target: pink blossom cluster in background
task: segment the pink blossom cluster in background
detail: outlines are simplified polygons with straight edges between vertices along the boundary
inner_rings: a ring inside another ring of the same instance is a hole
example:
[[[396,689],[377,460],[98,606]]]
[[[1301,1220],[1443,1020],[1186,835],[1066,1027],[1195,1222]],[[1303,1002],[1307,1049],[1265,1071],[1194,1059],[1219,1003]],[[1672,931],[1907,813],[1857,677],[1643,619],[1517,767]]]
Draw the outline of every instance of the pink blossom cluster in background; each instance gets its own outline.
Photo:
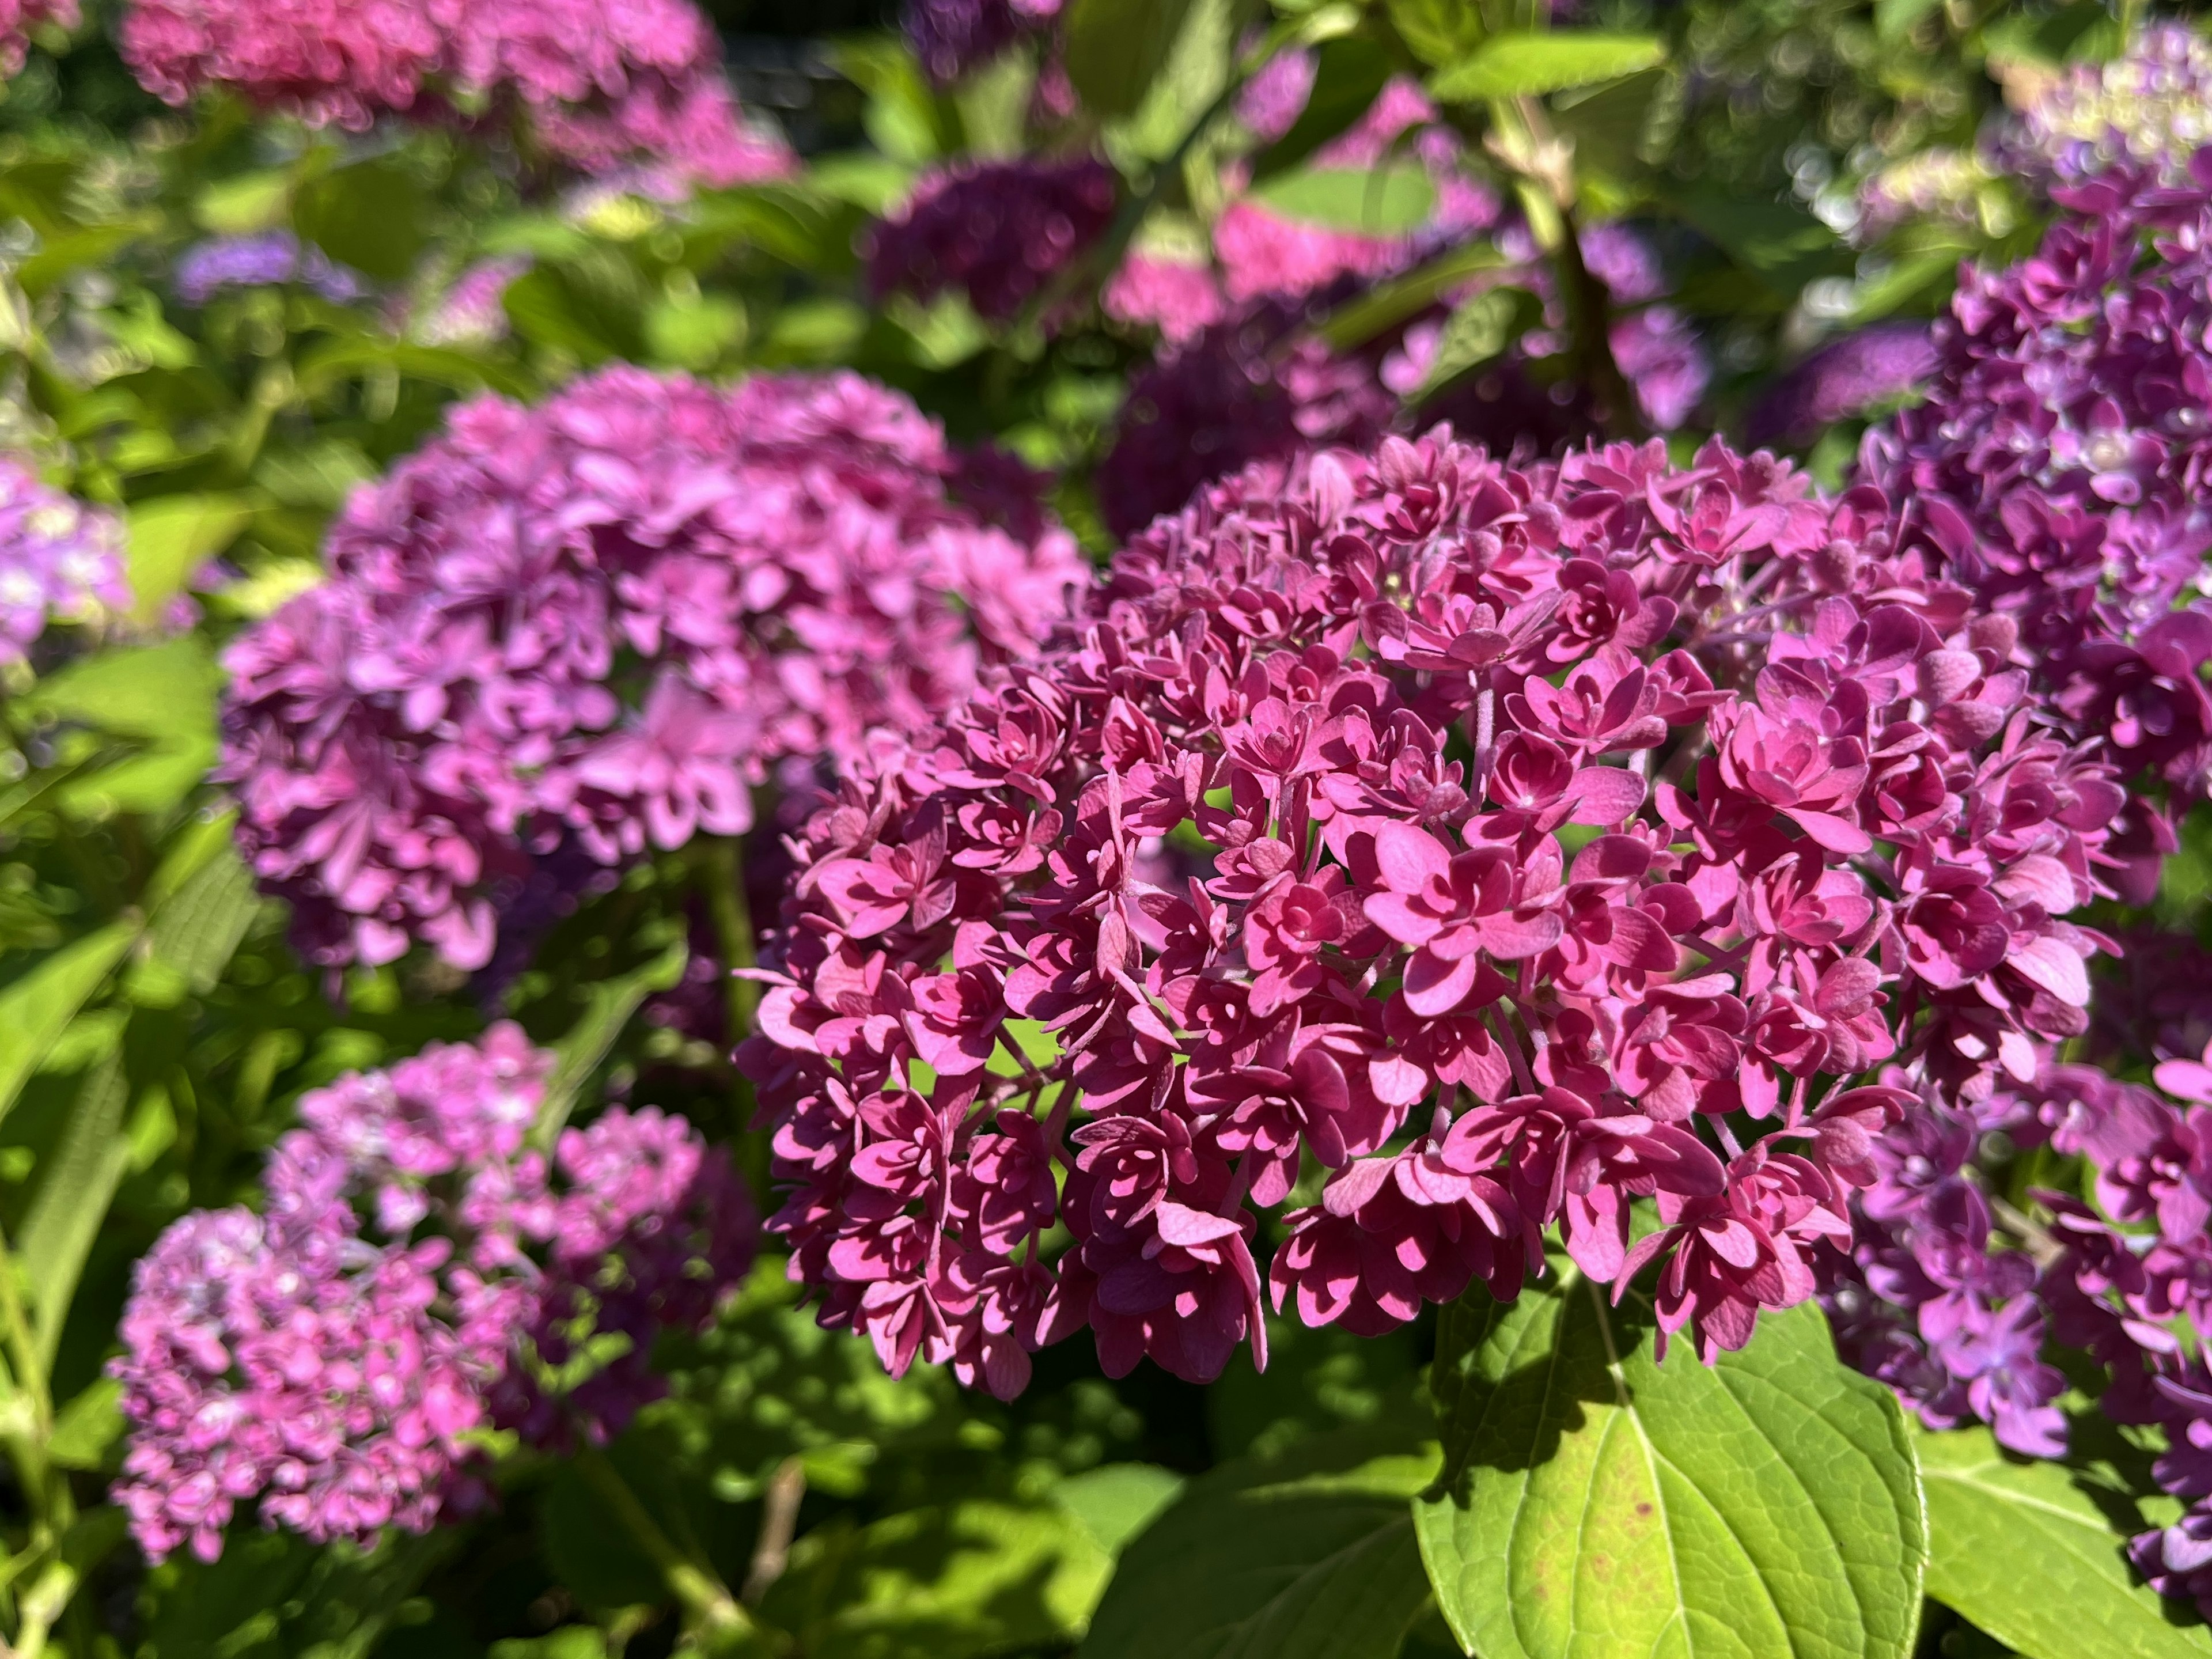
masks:
[[[265,888],[290,900],[301,949],[323,965],[392,960],[419,938],[465,968],[489,960],[501,921],[548,858],[573,877],[752,823],[751,792],[779,763],[842,769],[930,724],[968,694],[982,664],[1032,655],[1088,573],[1071,539],[1018,493],[1028,474],[969,465],[908,399],[851,374],[757,378],[728,391],[623,367],[584,379],[535,410],[486,397],[455,410],[443,435],[356,496],[330,532],[328,578],[233,644],[221,776],[238,796],[240,846]],[[972,481],[975,507],[947,493]]]
[[[1934,335],[1937,362],[1923,401],[1867,434],[1857,474],[1899,505],[1898,551],[1929,578],[1963,586],[1979,606],[2011,618],[2039,687],[2123,773],[2164,779],[2185,798],[2202,795],[2212,762],[2212,706],[2198,671],[2212,653],[2212,608],[2202,598],[2212,520],[2201,488],[2212,453],[2204,388],[2212,386],[2212,151],[2185,186],[2130,168],[2055,192],[2063,211],[2034,256],[2006,269],[1971,268]],[[2142,903],[2172,832],[2146,809],[2130,841],[2136,864],[2130,901]]]
[[[26,61],[31,30],[41,25],[50,24],[73,29],[81,20],[78,0],[0,0],[0,73],[10,76],[21,71]]]
[[[701,1327],[751,1261],[757,1218],[728,1163],[676,1117],[616,1109],[562,1135],[550,1160],[526,1144],[555,1060],[511,1025],[499,1025],[477,1045],[438,1045],[386,1072],[350,1075],[301,1099],[301,1125],[278,1141],[265,1170],[266,1210],[198,1211],[173,1224],[139,1264],[120,1328],[125,1352],[112,1364],[131,1437],[115,1494],[145,1553],[156,1562],[183,1544],[212,1561],[234,1512],[257,1501],[264,1524],[367,1544],[385,1526],[425,1532],[443,1510],[481,1504],[479,1435],[495,1427],[519,1429],[533,1445],[560,1445],[575,1431],[604,1441],[663,1389],[647,1362],[657,1332]],[[544,1370],[571,1360],[580,1327],[628,1346],[556,1393],[540,1386]]]
[[[1263,1360],[1258,1213],[1285,1203],[1307,1159],[1332,1173],[1318,1202],[1291,1212],[1267,1293],[1307,1322],[1379,1332],[1480,1280],[1510,1297],[1555,1221],[1582,1270],[1617,1288],[1656,1265],[1659,1323],[1711,1354],[1748,1340],[1758,1313],[1814,1294],[1815,1258],[1850,1242],[1850,1192],[1877,1178],[1872,1146],[1923,1083],[1968,1101],[2035,1075],[2038,1042],[2081,1032],[2097,939],[2065,919],[2104,888],[2121,788],[2092,746],[2070,745],[2013,660],[2017,630],[1893,550],[1893,505],[1874,489],[1823,501],[1785,465],[1711,445],[1684,469],[1656,441],[1508,466],[1442,434],[1246,470],[1128,544],[1069,644],[1006,672],[896,763],[855,772],[807,826],[756,1036],[738,1052],[772,1117],[787,1202],[773,1220],[827,1324],[864,1331],[894,1371],[922,1355],[1006,1395],[1023,1386],[1030,1351],[1088,1324],[1111,1375],[1147,1355],[1182,1377],[1211,1379],[1244,1339]],[[1629,1206],[1655,1198],[1661,1227],[1632,1244]],[[1062,1224],[1072,1243],[1048,1262],[1041,1242]],[[1899,1085],[1850,1086],[1888,1063]]]
[[[128,607],[131,598],[125,574],[125,534],[114,515],[49,487],[21,459],[0,456],[0,665],[21,660],[52,622],[91,622]]]
[[[672,169],[691,181],[720,186],[783,174],[793,164],[786,145],[748,126],[720,70],[720,46],[709,21],[690,0],[132,0],[118,31],[124,59],[147,88],[175,104],[209,87],[228,88],[258,106],[294,112],[310,121],[363,129],[386,112],[427,116],[486,100],[527,112],[538,140],[554,158],[595,174],[635,162]]]
[[[963,294],[978,316],[993,322],[1007,323],[1105,232],[1115,213],[1118,180],[1112,167],[1091,158],[1060,161],[991,161],[966,163],[925,179],[904,204],[869,232],[869,287],[876,300],[902,293],[927,301],[949,290]]]

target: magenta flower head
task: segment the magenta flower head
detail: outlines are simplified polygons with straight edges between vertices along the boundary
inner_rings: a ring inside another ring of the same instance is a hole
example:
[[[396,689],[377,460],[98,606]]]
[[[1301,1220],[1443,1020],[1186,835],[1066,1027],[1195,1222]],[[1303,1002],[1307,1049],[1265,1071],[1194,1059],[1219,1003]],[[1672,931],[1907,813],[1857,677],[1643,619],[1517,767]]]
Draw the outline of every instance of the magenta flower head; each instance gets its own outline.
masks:
[[[0,73],[10,76],[21,71],[27,58],[29,31],[40,25],[49,24],[74,29],[80,21],[79,0],[0,0]]]
[[[738,835],[752,823],[752,792],[779,767],[846,769],[923,729],[969,692],[981,666],[1033,655],[1088,573],[1066,533],[1039,521],[1030,541],[991,525],[947,492],[963,470],[933,424],[903,398],[850,374],[758,378],[728,392],[622,367],[580,381],[538,410],[485,398],[456,410],[445,434],[352,501],[330,533],[330,578],[234,644],[222,776],[239,796],[240,845],[267,889],[291,900],[301,947],[319,963],[391,961],[419,939],[468,969],[489,958],[500,920],[543,860],[609,867],[703,833]]]
[[[2212,708],[2197,670],[2212,653],[2212,617],[2198,591],[2212,527],[2197,483],[2212,455],[2203,388],[2212,382],[2204,325],[2212,317],[2212,185],[2160,184],[2149,173],[2120,171],[2055,192],[2063,210],[2036,255],[2007,270],[1971,269],[1935,336],[1936,362],[1923,401],[1867,434],[1858,473],[1899,504],[1893,560],[1862,574],[1863,589],[1899,574],[1953,585],[2017,630],[2010,654],[2076,731],[2125,774],[2162,777],[2186,799],[2200,795],[2212,764]],[[2135,869],[2126,890],[2139,903],[2172,833],[2144,806],[2124,842]],[[2197,170],[2212,180],[2212,155]]]
[[[1382,1330],[1480,1280],[1510,1297],[1554,1227],[1581,1271],[1619,1292],[1649,1263],[1662,1327],[1711,1355],[1747,1340],[1759,1310],[1802,1301],[1851,1241],[1850,1191],[1884,1178],[1874,1144],[1930,1078],[1966,1099],[2034,1074],[2034,1039],[2084,1029],[2089,935],[2064,918],[2090,898],[2120,792],[2106,769],[2044,732],[2025,686],[1964,604],[1905,584],[1861,603],[1834,592],[1836,574],[1890,521],[1878,492],[1822,501],[1786,465],[1710,445],[1684,468],[1656,441],[1513,466],[1437,432],[1244,470],[1131,538],[1064,642],[1000,672],[894,766],[856,769],[793,844],[801,869],[769,951],[759,1032],[738,1051],[770,1118],[793,1273],[818,1296],[823,1323],[865,1332],[894,1370],[925,1356],[1008,1394],[1027,1376],[1026,1352],[1089,1325],[1111,1374],[1151,1358],[1204,1381],[1245,1340],[1263,1361],[1262,1295],[1311,1323]],[[1990,1399],[2017,1399],[2019,1329],[1982,1331],[1970,1358]],[[1973,927],[1904,932],[1923,894],[1995,907],[1996,955]],[[1269,1261],[1261,1217],[1325,1170]],[[1631,1211],[1648,1198],[1662,1225],[1637,1241]],[[1902,1083],[1851,1086],[1887,1062]]]
[[[659,1331],[701,1327],[750,1265],[757,1218],[732,1169],[678,1118],[616,1109],[561,1136],[551,1160],[528,1145],[555,1057],[502,1024],[477,1044],[436,1046],[385,1073],[350,1075],[301,1101],[303,1126],[279,1140],[265,1171],[266,1209],[196,1212],[172,1225],[138,1266],[121,1327],[125,1353],[113,1363],[131,1437],[115,1495],[146,1553],[157,1561],[183,1544],[212,1561],[234,1511],[258,1500],[264,1525],[366,1543],[386,1526],[425,1532],[444,1513],[482,1504],[485,1431],[511,1428],[538,1446],[614,1435],[663,1387],[648,1364]],[[578,1368],[572,1363],[580,1334],[628,1339],[612,1363]]]
[[[969,163],[925,180],[904,206],[870,231],[869,283],[876,298],[902,293],[926,301],[948,291],[965,295],[978,316],[994,322],[1011,322],[1059,273],[1097,241],[1112,219],[1116,197],[1116,175],[1104,161],[1081,159],[1062,162],[1012,161]]]
[[[125,574],[123,527],[112,514],[48,487],[21,460],[0,456],[0,665],[21,661],[52,623],[94,623],[130,606],[131,595]]]
[[[452,106],[489,103],[526,115],[538,142],[557,160],[596,174],[630,162],[669,167],[697,181],[719,186],[780,175],[792,166],[787,147],[746,127],[720,73],[719,45],[709,21],[690,0],[473,0],[459,6],[420,0],[132,0],[118,34],[123,56],[143,86],[175,104],[209,87],[228,87],[255,105],[296,114],[311,122],[362,129],[388,112],[434,118]]]

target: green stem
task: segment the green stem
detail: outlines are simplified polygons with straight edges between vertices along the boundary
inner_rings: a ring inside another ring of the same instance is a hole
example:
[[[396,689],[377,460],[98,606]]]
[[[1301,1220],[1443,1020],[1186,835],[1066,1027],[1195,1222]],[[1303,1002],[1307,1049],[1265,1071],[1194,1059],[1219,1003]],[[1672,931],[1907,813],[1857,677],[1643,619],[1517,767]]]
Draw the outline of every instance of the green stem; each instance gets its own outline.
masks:
[[[754,981],[737,976],[735,970],[750,970],[757,965],[756,937],[746,895],[741,842],[735,838],[716,837],[702,842],[700,863],[706,895],[725,968],[732,971],[726,984],[731,1041],[733,1045],[750,1035],[759,993]]]
[[[708,1651],[727,1650],[742,1644],[759,1644],[765,1633],[709,1565],[678,1547],[604,1453],[587,1443],[580,1443],[574,1459],[578,1468],[659,1569],[670,1592],[683,1610],[687,1626]]]

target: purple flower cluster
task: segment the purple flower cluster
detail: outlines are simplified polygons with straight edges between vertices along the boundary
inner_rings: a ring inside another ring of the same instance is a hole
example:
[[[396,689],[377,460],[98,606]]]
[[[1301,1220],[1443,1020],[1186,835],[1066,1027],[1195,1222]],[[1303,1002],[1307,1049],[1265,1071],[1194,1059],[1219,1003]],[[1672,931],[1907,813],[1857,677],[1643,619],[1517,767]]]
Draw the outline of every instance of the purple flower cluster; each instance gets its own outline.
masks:
[[[173,279],[177,295],[187,304],[201,307],[222,290],[295,284],[307,287],[335,303],[348,303],[361,298],[366,289],[357,273],[332,263],[320,248],[301,242],[289,233],[279,231],[215,239],[194,244],[178,257]]]
[[[1005,161],[966,163],[925,180],[904,205],[870,231],[869,285],[877,300],[901,292],[927,301],[949,290],[964,294],[977,315],[992,322],[1008,323],[1059,273],[1103,234],[1115,210],[1117,175],[1104,161],[1080,159],[1058,162]]]
[[[2168,182],[2185,183],[2191,155],[2212,138],[2212,42],[2185,22],[2161,21],[2144,27],[2125,52],[2110,60],[2075,63],[2039,88],[1992,133],[1988,158],[1993,172],[2045,185],[2081,183],[2121,163],[2152,167]]]
[[[1901,578],[1845,596],[1882,547],[1891,507],[1871,489],[1824,501],[1784,465],[1710,445],[1685,469],[1656,441],[1510,467],[1438,433],[1244,471],[1127,545],[1072,636],[1036,662],[1010,666],[894,763],[855,769],[792,845],[802,868],[769,953],[759,1032],[738,1051],[772,1121],[792,1273],[819,1294],[823,1323],[866,1332],[894,1371],[926,1355],[1005,1395],[1027,1378],[1030,1351],[1088,1324],[1111,1375],[1147,1356],[1182,1377],[1211,1379],[1246,1338],[1264,1362],[1261,1284],[1309,1324],[1384,1330],[1482,1280],[1510,1298],[1556,1224],[1583,1271],[1618,1288],[1656,1266],[1659,1323],[1711,1356],[1747,1341],[1759,1312],[1812,1296],[1818,1256],[1851,1240],[1849,1193],[1879,1179],[1874,1145],[1913,1094],[1852,1081],[1887,1061],[1908,1084],[1976,1100],[2034,1072],[2035,1043],[2081,1032],[2097,939],[2065,919],[2095,895],[2121,791],[2105,766],[2045,732],[2007,621]],[[1257,1222],[1316,1167],[1330,1173],[1262,1274]],[[1661,1226],[1637,1240],[1630,1212],[1652,1198]]]
[[[687,0],[132,0],[118,34],[124,58],[149,90],[179,104],[206,86],[230,87],[254,104],[296,113],[311,121],[363,129],[385,112],[436,114],[450,103],[502,103],[528,114],[539,143],[557,159],[596,173],[633,161],[664,164],[708,185],[732,185],[789,171],[788,150],[745,126],[719,69],[719,44],[708,20]]]
[[[586,1128],[564,1132],[551,1161],[526,1145],[555,1058],[503,1024],[477,1044],[436,1046],[385,1073],[351,1075],[301,1100],[302,1127],[280,1139],[266,1168],[267,1209],[196,1212],[172,1225],[137,1267],[115,1363],[131,1438],[115,1495],[146,1553],[157,1561],[183,1544],[212,1561],[235,1509],[258,1499],[262,1520],[314,1539],[368,1540],[386,1526],[424,1532],[442,1512],[480,1504],[484,1431],[511,1427],[538,1445],[612,1436],[661,1388],[647,1361],[658,1331],[701,1326],[750,1263],[757,1218],[735,1172],[681,1121],[654,1110],[606,1112]],[[616,1355],[598,1367],[567,1365],[584,1333]]]
[[[1938,356],[1927,325],[1902,321],[1873,325],[1820,346],[1776,381],[1753,408],[1746,420],[1746,435],[1756,444],[1807,443],[1827,427],[1904,396],[1925,381],[1936,369]]]
[[[1059,14],[1060,0],[907,0],[902,13],[902,33],[929,80],[940,88],[951,86],[973,70],[989,62],[1024,35],[1048,27]]]
[[[2212,705],[2197,671],[2212,653],[2212,609],[2201,598],[2212,519],[2201,488],[2212,453],[2206,398],[2212,384],[2212,153],[2185,187],[2126,171],[2056,192],[2063,212],[2033,258],[2005,270],[1970,269],[1934,336],[1938,361],[1924,401],[1867,434],[1858,473],[1899,505],[1897,552],[1911,565],[2016,622],[2025,664],[2076,730],[2095,738],[2123,773],[2160,775],[2185,794],[2201,793],[2212,757]],[[2157,823],[2139,832],[2146,875],[2171,835]]]
[[[46,486],[21,460],[0,456],[0,665],[21,661],[52,621],[88,622],[128,607],[131,598],[125,576],[123,530],[112,515]]]
[[[1368,360],[1335,353],[1309,331],[1307,311],[1287,299],[1251,302],[1179,343],[1131,379],[1111,449],[1097,469],[1094,483],[1103,519],[1114,535],[1128,537],[1158,515],[1176,511],[1200,484],[1235,473],[1254,461],[1280,459],[1332,446],[1370,447],[1389,428],[1397,407]]]
[[[21,71],[27,58],[29,33],[37,26],[50,24],[73,29],[80,21],[79,0],[0,0],[0,74],[12,76]]]
[[[927,726],[969,692],[982,664],[1033,654],[1088,573],[1072,540],[1029,506],[1021,540],[947,494],[969,471],[908,400],[854,375],[760,377],[726,391],[619,367],[578,382],[537,410],[486,397],[453,413],[446,434],[356,496],[331,531],[328,582],[295,600],[233,645],[221,777],[238,794],[240,846],[266,888],[291,900],[301,946],[318,963],[390,961],[422,939],[457,965],[480,968],[491,956],[503,906],[525,901],[544,860],[608,867],[705,833],[733,836],[752,823],[751,791],[777,764],[843,769]]]

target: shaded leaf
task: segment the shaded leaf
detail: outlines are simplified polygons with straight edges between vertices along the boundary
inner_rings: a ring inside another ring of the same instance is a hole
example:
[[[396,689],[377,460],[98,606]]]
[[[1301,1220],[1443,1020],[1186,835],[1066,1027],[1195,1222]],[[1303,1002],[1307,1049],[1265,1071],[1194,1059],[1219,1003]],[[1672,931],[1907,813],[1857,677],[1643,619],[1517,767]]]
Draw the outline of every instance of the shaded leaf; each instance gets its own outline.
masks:
[[[2003,1453],[1985,1427],[1916,1435],[1930,1524],[1927,1593],[2029,1659],[2203,1659],[2212,1653],[2212,1633],[2182,1605],[2158,1595],[2131,1568],[2124,1552],[2128,1539],[2107,1512],[2113,1493],[2102,1504],[2080,1474],[2057,1462],[2018,1460]]]
[[[95,1471],[102,1467],[109,1449],[122,1434],[123,1422],[119,1407],[120,1382],[102,1375],[58,1411],[46,1444],[48,1458],[63,1468]]]
[[[1390,1659],[1429,1598],[1407,1503],[1437,1468],[1433,1449],[1407,1450],[1404,1434],[1360,1431],[1306,1440],[1280,1459],[1231,1463],[1194,1481],[1176,1504],[1125,1550],[1079,1659]]]
[[[1303,162],[1316,151],[1346,131],[1365,113],[1390,77],[1394,69],[1380,42],[1356,34],[1328,41],[1318,48],[1312,95],[1289,131],[1253,158],[1253,179],[1264,179]]]
[[[679,939],[654,957],[626,975],[587,987],[585,1012],[567,1034],[551,1046],[557,1058],[532,1135],[533,1144],[550,1150],[573,1110],[578,1094],[611,1048],[636,1008],[653,992],[668,989],[680,979],[689,958],[688,945]]]
[[[120,1054],[115,1053],[88,1072],[63,1127],[60,1139],[43,1164],[38,1187],[17,1242],[17,1251],[29,1287],[40,1362],[50,1370],[83,1266],[129,1160],[130,1143],[123,1130],[131,1088]]]
[[[139,933],[137,923],[120,920],[56,951],[0,992],[0,1117],[13,1105],[24,1084],[55,1046],[79,1010],[99,988]]]
[[[1191,7],[1192,0],[1075,0],[1066,14],[1066,70],[1085,107],[1106,119],[1134,114],[1168,58]]]
[[[1144,1463],[1108,1464],[1061,1480],[1054,1490],[1055,1499],[1078,1521],[1099,1547],[1109,1555],[1116,1555],[1173,1503],[1186,1486],[1185,1477],[1157,1465]]]

